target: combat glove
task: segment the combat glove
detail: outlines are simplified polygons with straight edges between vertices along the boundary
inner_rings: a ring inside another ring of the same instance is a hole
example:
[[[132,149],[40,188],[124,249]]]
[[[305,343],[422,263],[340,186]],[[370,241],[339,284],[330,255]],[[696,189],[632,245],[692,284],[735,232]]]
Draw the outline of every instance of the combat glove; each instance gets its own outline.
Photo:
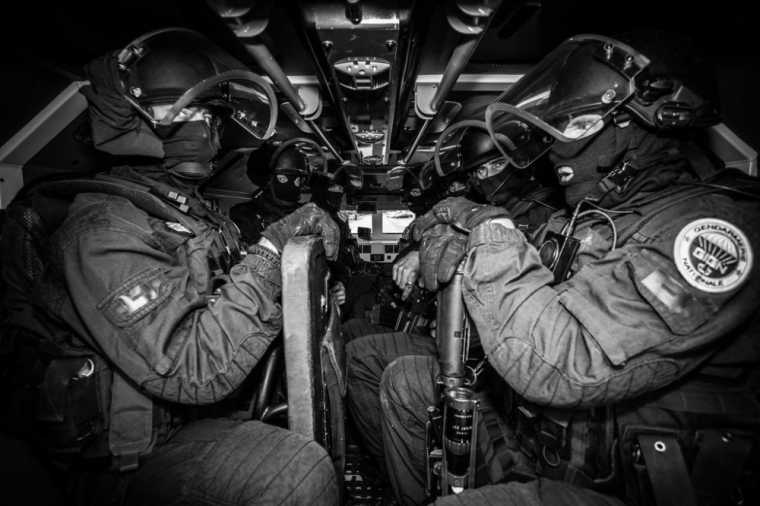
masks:
[[[281,253],[288,240],[293,237],[309,235],[318,235],[322,237],[327,258],[333,261],[337,256],[340,237],[340,230],[337,224],[332,220],[328,214],[313,203],[307,203],[292,213],[271,224],[262,232],[262,236],[266,239]]]
[[[490,219],[502,218],[511,219],[510,214],[502,208],[488,205],[477,204],[463,197],[450,197],[436,204],[431,211],[424,215],[415,225],[413,233],[414,240],[421,241],[425,231],[440,224],[447,224],[460,231],[468,233],[477,226]]]
[[[468,236],[446,224],[439,224],[431,227],[423,234],[420,249],[420,270],[426,288],[431,291],[437,290],[441,284],[448,283],[452,278],[457,268],[464,258],[467,251]]]

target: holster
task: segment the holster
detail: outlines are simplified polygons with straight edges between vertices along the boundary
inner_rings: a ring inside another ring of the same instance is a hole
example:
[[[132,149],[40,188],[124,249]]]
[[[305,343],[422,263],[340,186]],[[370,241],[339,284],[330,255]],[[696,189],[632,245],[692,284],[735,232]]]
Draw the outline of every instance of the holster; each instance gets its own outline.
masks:
[[[111,371],[98,356],[91,356],[54,358],[50,361],[39,389],[39,397],[37,405],[37,420],[43,423],[51,450],[58,453],[80,453],[85,446],[96,439],[107,426],[102,386],[110,384]]]

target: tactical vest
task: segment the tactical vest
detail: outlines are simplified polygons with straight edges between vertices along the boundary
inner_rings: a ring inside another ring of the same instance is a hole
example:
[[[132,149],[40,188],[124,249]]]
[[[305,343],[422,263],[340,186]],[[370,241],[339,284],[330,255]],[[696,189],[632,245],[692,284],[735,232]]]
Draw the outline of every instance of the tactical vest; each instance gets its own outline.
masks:
[[[163,194],[156,188],[115,176],[103,176],[95,179],[67,179],[39,183],[20,194],[7,209],[3,235],[3,270],[8,283],[6,299],[10,316],[3,326],[2,347],[4,354],[0,388],[2,395],[2,421],[6,430],[23,435],[39,444],[61,466],[66,467],[81,458],[112,457],[116,467],[124,471],[137,469],[139,457],[148,453],[182,424],[196,417],[196,408],[165,408],[170,405],[148,397],[97,351],[73,334],[63,322],[56,321],[35,305],[35,290],[46,274],[51,254],[49,239],[65,220],[70,205],[78,193],[98,193],[123,197],[142,210],[176,228],[177,242],[192,236],[192,230],[178,222],[176,211],[204,222],[214,230],[213,245],[208,255],[209,286],[206,292],[209,300],[216,298],[231,268],[245,253],[238,249],[238,235],[234,226],[202,203],[172,191]]]
[[[760,319],[757,314],[724,338],[726,344],[705,364],[672,385],[620,403],[583,410],[568,410],[535,405],[509,392],[504,395],[508,421],[516,429],[522,452],[534,462],[536,475],[563,481],[605,494],[618,496],[628,504],[665,506],[671,504],[688,505],[749,504],[759,498],[760,453]],[[669,217],[664,211],[684,202],[697,203],[700,197],[721,191],[715,188],[695,187],[685,190],[679,189],[639,207],[636,214],[614,220],[618,228],[618,245],[637,241],[638,235],[649,236]],[[571,272],[576,272],[595,258],[580,251]],[[587,243],[611,238],[603,235],[595,238],[586,234]],[[744,193],[759,195],[754,181]],[[574,237],[585,232],[580,224]],[[730,182],[718,183],[730,187]]]

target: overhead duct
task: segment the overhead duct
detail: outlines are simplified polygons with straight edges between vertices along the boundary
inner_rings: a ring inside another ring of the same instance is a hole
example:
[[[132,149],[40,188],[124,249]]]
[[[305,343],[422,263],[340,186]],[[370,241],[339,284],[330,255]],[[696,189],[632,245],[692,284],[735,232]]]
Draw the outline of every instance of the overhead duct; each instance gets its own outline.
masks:
[[[366,165],[381,165],[387,163],[390,151],[390,140],[399,115],[405,116],[406,110],[399,105],[406,100],[405,89],[414,86],[413,72],[421,45],[420,38],[426,31],[430,13],[435,7],[435,2],[408,0],[385,2],[359,0],[355,1],[323,1],[301,2],[291,8],[292,17],[302,28],[305,41],[311,49],[328,99],[351,142],[359,163]]]
[[[321,95],[318,88],[312,92],[312,100],[306,100],[292,84],[260,36],[268,28],[270,10],[269,1],[239,0],[206,0],[207,5],[223,19],[231,30],[240,39],[242,44],[282,94],[287,98],[288,102],[281,106],[288,117],[303,131],[315,134],[340,163],[346,163],[334,144],[325,134],[314,120],[318,117],[321,111]]]
[[[441,111],[450,92],[477,47],[502,0],[447,0],[446,5],[448,23],[454,31],[460,34],[460,38],[453,52],[439,83],[418,83],[415,90],[415,111],[424,121],[402,162],[404,164],[409,163],[436,116]]]

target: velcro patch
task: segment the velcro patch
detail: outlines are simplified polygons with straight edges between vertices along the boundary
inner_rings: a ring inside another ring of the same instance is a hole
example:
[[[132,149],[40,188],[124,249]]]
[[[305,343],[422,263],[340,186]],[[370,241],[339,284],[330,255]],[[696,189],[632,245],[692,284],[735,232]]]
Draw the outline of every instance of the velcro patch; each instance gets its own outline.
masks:
[[[690,295],[685,287],[679,282],[671,277],[661,269],[656,269],[642,280],[642,284],[650,290],[654,296],[658,298],[662,303],[672,311],[677,313],[682,311],[686,306],[690,299]]]
[[[193,237],[196,235],[191,230],[180,223],[176,222],[166,222],[165,224],[168,229],[174,232],[191,237]]]
[[[121,306],[117,308],[117,313],[123,316],[131,315],[154,300],[158,299],[160,286],[160,280],[154,279],[149,282],[139,284],[131,288],[128,293],[118,296],[118,300],[121,302]]]
[[[685,226],[679,233],[674,243],[674,259],[679,272],[689,284],[707,293],[725,293],[738,287],[747,279],[753,264],[753,252],[746,235],[736,226],[724,220],[709,218],[694,221]]]
[[[149,313],[166,299],[171,293],[170,283],[163,272],[156,268],[151,268],[123,282],[99,303],[98,307],[115,326],[123,328],[130,326]]]

